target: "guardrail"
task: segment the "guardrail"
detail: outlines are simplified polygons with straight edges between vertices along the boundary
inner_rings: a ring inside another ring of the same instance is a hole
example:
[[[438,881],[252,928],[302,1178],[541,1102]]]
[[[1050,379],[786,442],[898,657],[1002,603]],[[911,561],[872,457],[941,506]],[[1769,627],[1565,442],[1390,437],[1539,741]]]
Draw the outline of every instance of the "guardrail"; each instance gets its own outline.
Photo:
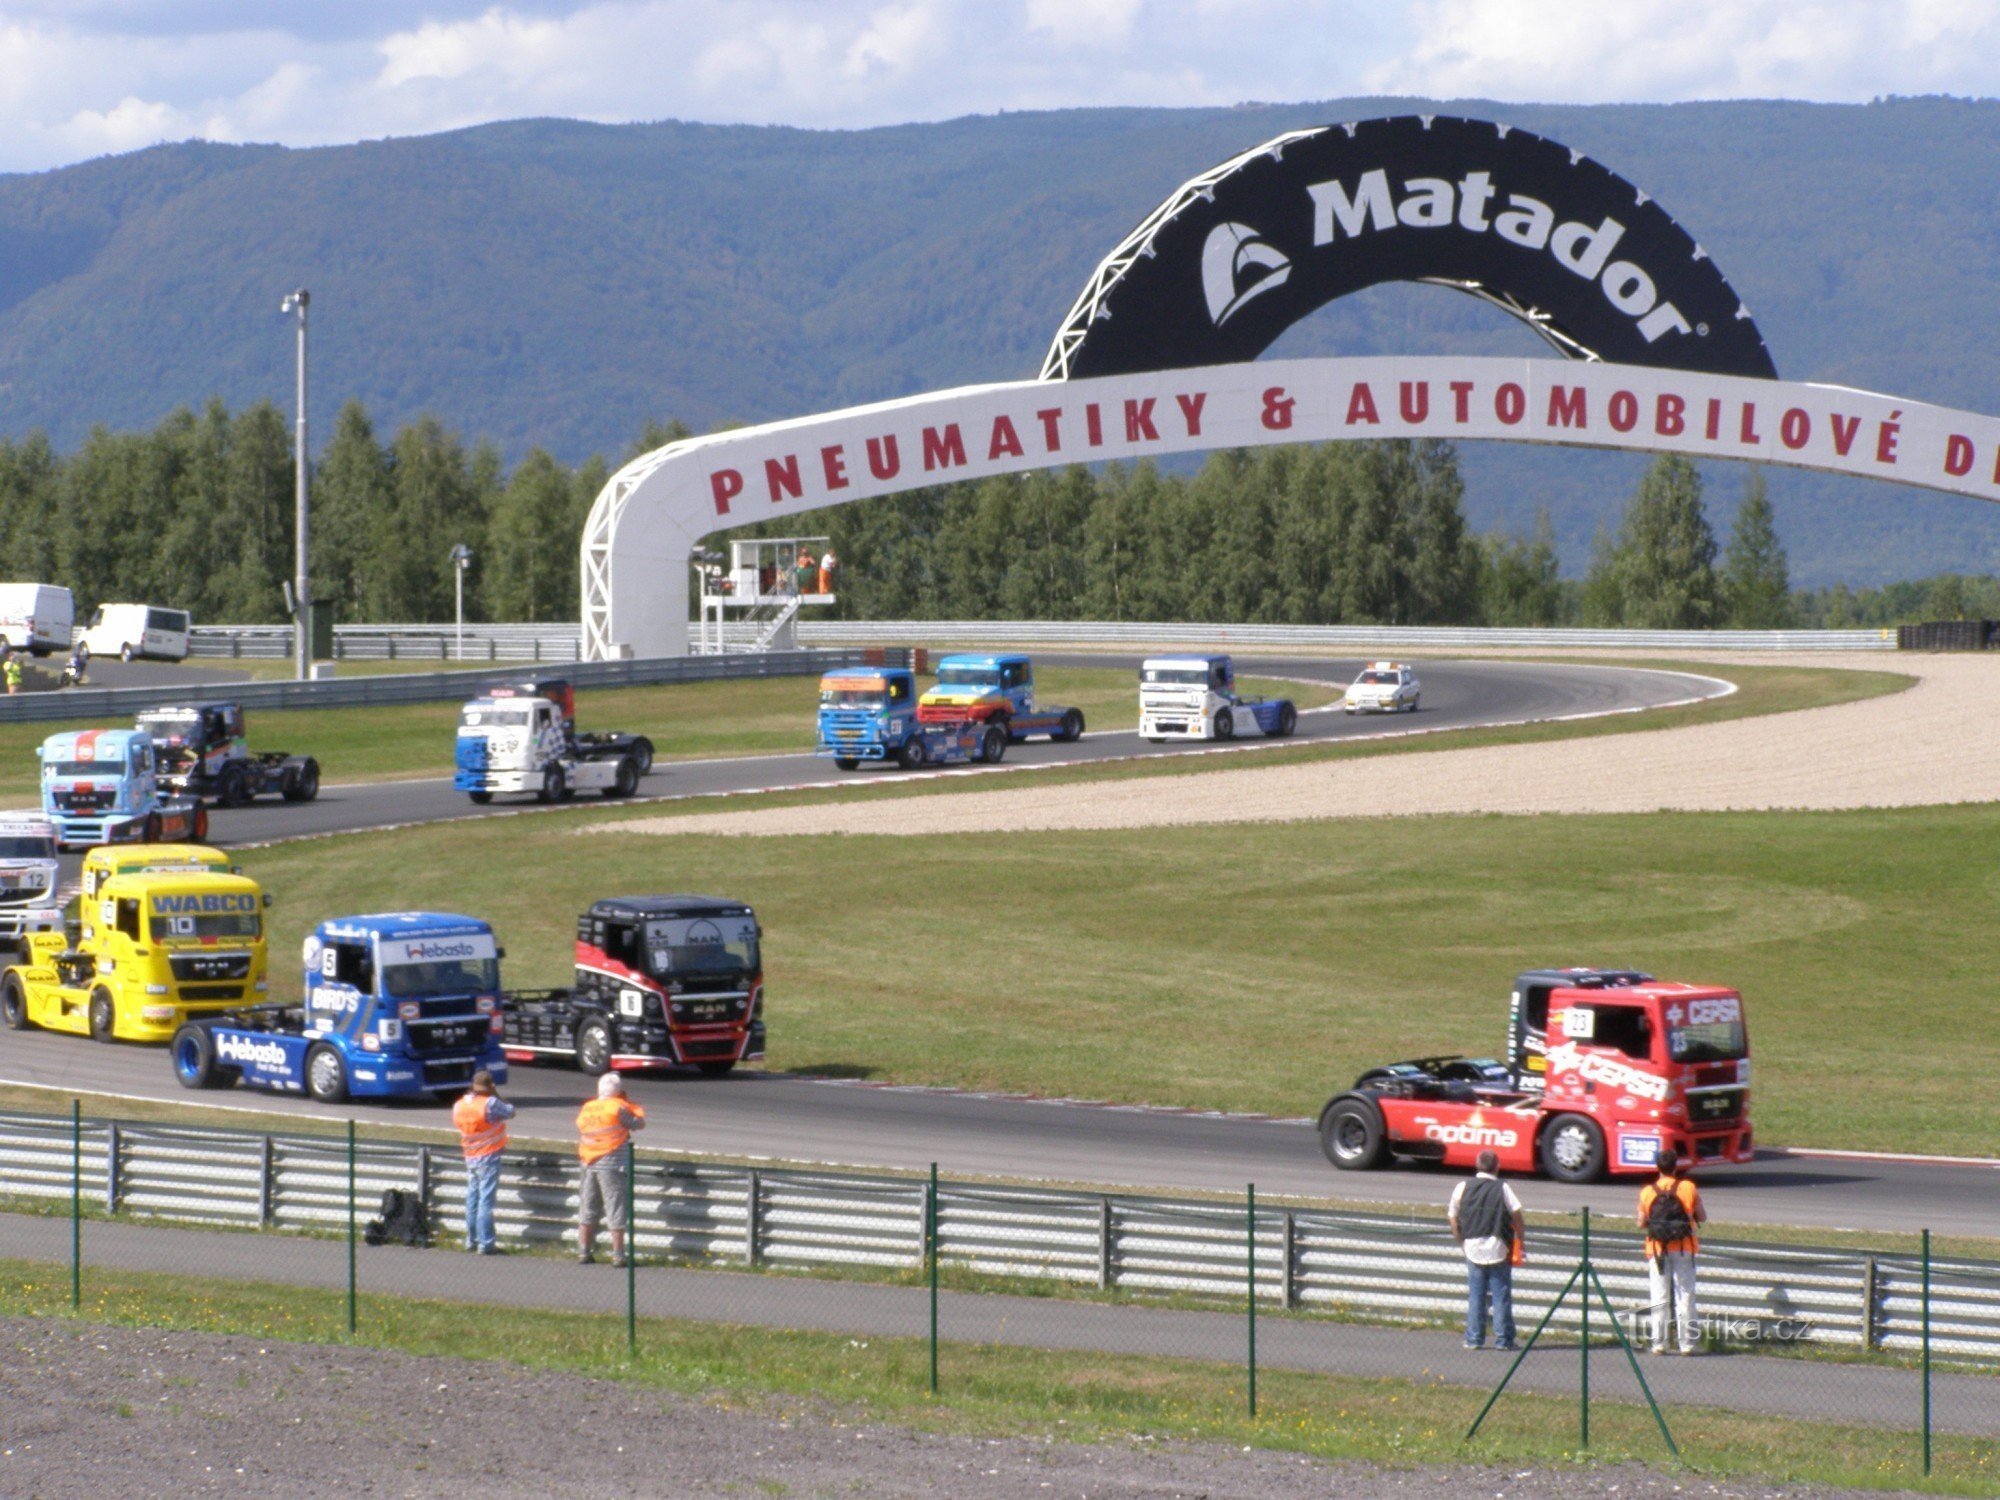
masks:
[[[0,723],[93,720],[105,723],[129,722],[138,711],[162,704],[225,698],[252,709],[329,708],[465,700],[491,686],[521,680],[519,667],[493,670],[462,669],[425,673],[359,676],[303,682],[287,680],[150,688],[80,688],[0,697]],[[706,657],[642,659],[599,663],[561,662],[561,675],[578,688],[603,688],[728,679],[811,675],[862,659],[860,650],[816,650]]]
[[[1138,1292],[1241,1299],[1249,1222],[1244,1205],[1216,1200],[1070,1192],[943,1181],[938,1194],[938,1252],[943,1261],[987,1273]],[[635,1221],[646,1240],[686,1262],[736,1266],[916,1268],[924,1263],[925,1182],[886,1174],[755,1168],[641,1155],[635,1170]],[[84,1128],[81,1182],[87,1200],[113,1214],[290,1231],[343,1228],[347,1217],[346,1141],[328,1137],[95,1121]],[[1272,1305],[1373,1321],[1447,1323],[1464,1314],[1464,1264],[1443,1223],[1310,1207],[1259,1206],[1255,1227],[1258,1295]],[[1914,1257],[1710,1241],[1702,1248],[1700,1294],[1704,1318],[1758,1341],[1912,1350],[1920,1344],[1921,1265]],[[500,1239],[518,1247],[555,1249],[574,1242],[577,1166],[569,1154],[509,1150],[494,1214]],[[2000,1263],[1933,1258],[1929,1266],[1932,1350],[2000,1365]],[[462,1222],[465,1172],[456,1147],[364,1141],[357,1154],[357,1198],[366,1214],[390,1188],[419,1193],[441,1226]],[[66,1117],[0,1113],[0,1197],[68,1201],[71,1191],[71,1121]],[[1515,1302],[1527,1327],[1559,1296],[1579,1245],[1569,1232],[1536,1230],[1529,1263],[1515,1271]],[[1649,1294],[1637,1236],[1599,1231],[1592,1234],[1600,1276],[1622,1316],[1645,1305]],[[1567,1303],[1553,1321],[1570,1327],[1575,1305]]]
[[[576,624],[468,624],[461,635],[453,625],[401,624],[336,626],[333,635],[333,660],[486,661],[570,662],[581,660],[581,631]],[[292,626],[224,626],[196,626],[190,634],[190,656],[207,659],[289,660],[293,654]]]

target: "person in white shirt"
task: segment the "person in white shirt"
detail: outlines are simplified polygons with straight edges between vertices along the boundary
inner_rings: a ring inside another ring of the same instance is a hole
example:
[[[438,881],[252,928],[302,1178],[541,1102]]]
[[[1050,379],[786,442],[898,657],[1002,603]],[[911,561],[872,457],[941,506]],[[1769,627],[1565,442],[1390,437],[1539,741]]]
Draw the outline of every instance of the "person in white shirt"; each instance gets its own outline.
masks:
[[[1511,1350],[1517,1348],[1512,1302],[1511,1270],[1514,1253],[1524,1234],[1523,1208],[1513,1189],[1498,1178],[1498,1156],[1488,1149],[1476,1158],[1477,1177],[1454,1187],[1448,1210],[1453,1236],[1462,1246],[1467,1266],[1468,1292],[1464,1347],[1477,1350],[1484,1345],[1489,1305],[1496,1349]]]

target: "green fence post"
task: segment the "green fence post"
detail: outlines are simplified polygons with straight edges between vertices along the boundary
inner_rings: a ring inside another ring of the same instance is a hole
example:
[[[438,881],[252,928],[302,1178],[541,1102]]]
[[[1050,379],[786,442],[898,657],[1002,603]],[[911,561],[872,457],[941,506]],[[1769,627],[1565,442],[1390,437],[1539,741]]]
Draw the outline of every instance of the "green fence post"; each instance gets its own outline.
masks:
[[[939,1337],[938,1300],[938,1200],[937,1163],[930,1164],[930,1173],[925,1202],[925,1248],[929,1286],[929,1389],[934,1396],[939,1390],[938,1349]]]
[[[1922,1360],[1923,1472],[1928,1477],[1932,1469],[1932,1392],[1931,1369],[1931,1268],[1930,1231],[1926,1228],[1922,1233],[1922,1271],[1921,1294],[1922,1318]]]
[[[1257,1411],[1256,1304],[1256,1215],[1254,1183],[1249,1183],[1246,1191],[1248,1351],[1248,1415],[1254,1419]]]
[[[72,1098],[72,1237],[71,1255],[72,1310],[80,1310],[81,1278],[81,1112],[80,1099]]]
[[[357,1246],[357,1151],[356,1122],[351,1117],[347,1123],[347,1201],[348,1233],[347,1254],[348,1268],[347,1303],[347,1326],[350,1336],[356,1332],[358,1319],[357,1297],[358,1285]]]
[[[1590,1263],[1590,1211],[1587,1205],[1581,1211],[1581,1272],[1585,1293],[1581,1299],[1580,1352],[1580,1448],[1589,1448],[1589,1361],[1590,1327],[1588,1290],[1592,1273]]]
[[[626,1194],[625,1265],[626,1269],[628,1356],[636,1356],[637,1342],[636,1315],[636,1266],[638,1253],[637,1238],[638,1216],[636,1202],[636,1147],[628,1138],[626,1145]]]

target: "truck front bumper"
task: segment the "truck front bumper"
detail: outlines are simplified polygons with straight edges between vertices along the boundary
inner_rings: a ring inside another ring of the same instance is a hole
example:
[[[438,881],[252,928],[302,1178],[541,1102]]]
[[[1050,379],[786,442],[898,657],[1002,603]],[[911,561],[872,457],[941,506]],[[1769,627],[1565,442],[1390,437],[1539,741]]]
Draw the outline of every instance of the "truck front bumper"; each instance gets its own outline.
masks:
[[[144,841],[145,818],[127,814],[113,814],[98,816],[77,816],[53,814],[52,819],[57,826],[59,847],[64,849],[85,848],[101,845]]]
[[[818,746],[814,753],[821,758],[876,760],[886,759],[891,752],[879,741],[861,742],[825,742]]]
[[[353,1051],[347,1057],[350,1092],[359,1097],[422,1097],[468,1089],[474,1073],[483,1069],[491,1073],[497,1085],[508,1081],[508,1064],[504,1054],[495,1049],[489,1054],[435,1058]]]
[[[541,790],[542,773],[532,773],[520,770],[500,770],[472,771],[458,770],[454,777],[454,789],[461,792],[518,793]]]
[[[1204,740],[1210,738],[1209,724],[1200,713],[1186,711],[1147,711],[1142,713],[1140,732],[1143,738]]]

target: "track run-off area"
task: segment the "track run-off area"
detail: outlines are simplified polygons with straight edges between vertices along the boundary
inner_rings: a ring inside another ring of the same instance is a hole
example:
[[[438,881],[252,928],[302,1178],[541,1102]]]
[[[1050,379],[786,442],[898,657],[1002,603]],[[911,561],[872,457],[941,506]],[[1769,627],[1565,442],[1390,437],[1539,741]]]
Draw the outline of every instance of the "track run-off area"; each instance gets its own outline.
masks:
[[[952,1174],[1148,1190],[1238,1192],[1253,1181],[1261,1193],[1436,1208],[1454,1178],[1419,1168],[1339,1175],[1323,1159],[1310,1118],[1272,1119],[898,1087],[749,1070],[721,1080],[678,1074],[628,1076],[628,1085],[656,1122],[647,1144],[700,1155],[916,1171],[938,1161]],[[1731,1222],[1885,1231],[1922,1224],[1942,1233],[1990,1235],[1994,1164],[1766,1152],[1752,1165],[1704,1174],[1719,1215]],[[1625,713],[1728,694],[1727,666],[1711,676],[1617,665],[1485,660],[1417,663],[1424,691],[1418,715],[1351,718],[1331,709],[1303,715],[1298,738],[1324,741]],[[216,841],[237,846],[466,817],[506,815],[509,807],[474,808],[443,779],[327,787],[315,805],[269,804],[214,814]],[[0,1055],[0,1083],[188,1103],[157,1048],[92,1046],[64,1036],[15,1034]],[[807,754],[658,764],[641,792],[662,801],[899,778],[897,771],[868,769],[845,778]],[[1196,756],[1202,768],[1256,766],[1258,740],[1227,747],[1149,746],[1130,731],[1096,731],[1072,746],[1038,741],[1012,747],[1004,766],[929,773],[940,777],[996,777],[995,790],[1037,781],[1009,774],[1022,768],[1151,756]],[[567,1141],[587,1082],[563,1068],[517,1068],[508,1094],[522,1109],[517,1136]],[[1524,1187],[1531,1208],[1629,1214],[1630,1186],[1621,1181],[1580,1188],[1539,1181]],[[1249,656],[1238,661],[1242,674],[1345,684],[1358,661]],[[203,1105],[338,1118],[350,1110],[245,1093],[203,1097]],[[418,1105],[350,1111],[368,1123],[444,1127],[441,1111]],[[1037,655],[1049,664],[1136,665],[1136,657]],[[1870,657],[1868,669],[1907,669],[1896,657]],[[1820,713],[1892,709],[1884,699]],[[800,679],[801,724],[809,722],[809,679]],[[1628,746],[1664,737],[1657,733],[1617,737]],[[1323,1101],[1300,1099],[1301,1117]]]

